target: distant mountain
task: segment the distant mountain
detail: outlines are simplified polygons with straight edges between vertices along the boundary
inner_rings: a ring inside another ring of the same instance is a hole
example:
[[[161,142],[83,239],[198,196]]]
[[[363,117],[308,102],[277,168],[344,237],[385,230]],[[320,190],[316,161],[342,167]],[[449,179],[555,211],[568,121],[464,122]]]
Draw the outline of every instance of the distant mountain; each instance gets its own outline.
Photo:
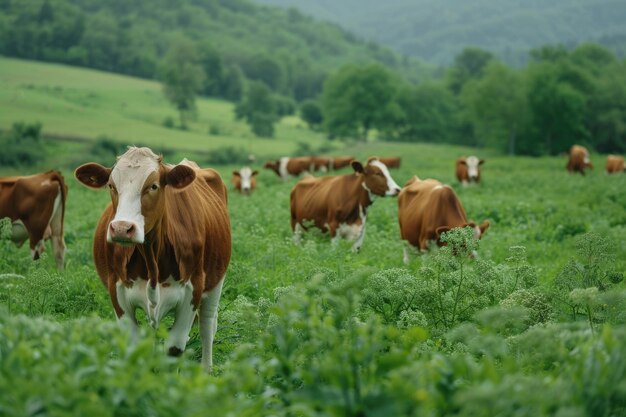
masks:
[[[319,18],[335,22],[363,38],[379,42],[407,55],[421,58],[431,63],[446,64],[465,46],[477,46],[493,52],[510,63],[517,64],[524,60],[528,49],[548,44],[574,45],[586,41],[604,42],[620,54],[625,48],[621,42],[616,44],[614,40],[626,37],[626,0],[409,0],[255,0],[261,3],[295,8]]]

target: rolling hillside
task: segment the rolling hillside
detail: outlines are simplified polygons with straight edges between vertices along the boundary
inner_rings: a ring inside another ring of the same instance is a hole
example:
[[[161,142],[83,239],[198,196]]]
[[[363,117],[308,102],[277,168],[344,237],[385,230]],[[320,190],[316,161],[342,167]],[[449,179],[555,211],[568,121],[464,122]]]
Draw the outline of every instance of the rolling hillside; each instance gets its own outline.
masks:
[[[447,64],[465,45],[477,46],[494,52],[511,63],[521,63],[528,49],[547,44],[561,43],[571,45],[586,41],[604,41],[609,46],[621,51],[614,41],[615,37],[626,35],[626,2],[618,0],[560,0],[550,1],[534,0],[521,2],[514,0],[493,1],[487,0],[474,1],[454,0],[392,0],[381,2],[370,0],[344,0],[340,1],[324,0],[313,2],[305,0],[256,0],[262,3],[296,8],[319,18],[337,22],[347,29],[365,38],[379,42],[404,54],[418,57],[432,63]]]
[[[0,58],[0,109],[0,128],[7,129],[15,122],[42,122],[44,134],[78,138],[89,142],[104,137],[126,144],[143,144],[165,148],[204,151],[227,147],[243,148],[246,152],[262,155],[291,154],[301,141],[313,147],[319,146],[326,141],[322,135],[311,132],[300,119],[293,117],[284,118],[277,126],[275,139],[260,139],[255,137],[244,122],[235,120],[233,111],[234,105],[226,101],[203,99],[198,100],[198,119],[192,122],[187,131],[164,128],[163,121],[168,117],[177,118],[177,112],[166,100],[158,83],[137,78],[55,64]]]

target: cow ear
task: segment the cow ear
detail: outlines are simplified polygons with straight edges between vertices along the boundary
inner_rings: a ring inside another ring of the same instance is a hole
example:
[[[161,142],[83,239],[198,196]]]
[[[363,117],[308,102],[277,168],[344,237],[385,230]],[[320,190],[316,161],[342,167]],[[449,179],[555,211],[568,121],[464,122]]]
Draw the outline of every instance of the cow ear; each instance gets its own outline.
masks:
[[[258,175],[259,172],[256,170],[254,170],[251,175],[254,176]]]
[[[241,176],[239,171],[233,171],[233,175],[239,177]]]
[[[358,173],[363,173],[364,171],[363,165],[360,162],[352,160],[351,165],[354,171]]]
[[[177,189],[182,189],[186,187],[194,181],[196,177],[196,174],[194,169],[186,165],[177,165],[172,168],[166,172],[166,184],[173,187]]]
[[[447,226],[441,226],[437,228],[435,232],[436,234],[437,239],[441,239],[440,238],[442,234],[451,230],[451,228]]]
[[[82,165],[75,170],[75,178],[83,184],[91,188],[100,188],[104,186],[108,183],[111,171],[111,168],[108,168],[96,163],[91,162]]]
[[[367,163],[368,165],[371,161],[376,160],[380,160],[378,156],[371,156],[367,159]]]
[[[482,160],[479,160],[479,165],[480,165],[484,164],[485,160],[484,159],[480,159]]]
[[[465,159],[462,159],[458,161],[461,163],[461,164],[466,166],[467,164],[467,163]]]
[[[485,232],[490,226],[490,222],[488,220],[484,220],[479,226],[479,228],[481,232],[481,237]]]

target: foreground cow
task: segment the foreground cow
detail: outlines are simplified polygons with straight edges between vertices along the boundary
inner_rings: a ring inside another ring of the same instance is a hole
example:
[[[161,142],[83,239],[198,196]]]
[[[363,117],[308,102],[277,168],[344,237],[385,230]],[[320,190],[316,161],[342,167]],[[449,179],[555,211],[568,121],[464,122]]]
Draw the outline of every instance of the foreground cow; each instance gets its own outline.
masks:
[[[290,198],[291,218],[291,226],[294,233],[294,240],[298,241],[302,230],[307,230],[309,222],[323,231],[329,231],[333,241],[340,237],[344,237],[356,241],[352,247],[355,252],[360,249],[364,238],[367,210],[377,197],[394,196],[398,194],[400,189],[390,175],[386,166],[379,161],[373,160],[363,166],[359,161],[353,161],[352,166],[355,172],[351,174],[315,178],[309,176],[299,181],[292,189]]]
[[[398,197],[398,210],[401,239],[407,241],[411,246],[423,251],[427,250],[429,241],[436,241],[439,246],[444,245],[440,239],[441,234],[454,228],[469,226],[475,230],[475,238],[480,239],[489,226],[489,222],[485,221],[479,225],[468,221],[464,210],[457,196],[451,187],[433,179],[421,180],[416,176],[407,182]],[[409,263],[409,247],[404,247],[404,262]]]
[[[370,157],[370,159],[377,159],[383,163],[389,168],[398,168],[400,167],[401,159],[400,157]]]
[[[625,161],[624,157],[620,156],[612,155],[608,155],[607,157],[605,169],[607,174],[612,174],[617,173],[624,172],[625,168]]]
[[[569,173],[573,173],[578,172],[583,175],[585,175],[585,169],[587,168],[594,169],[590,159],[588,150],[584,147],[579,145],[573,145],[570,150],[569,155],[569,159],[566,167]]]
[[[481,179],[480,167],[485,161],[475,156],[470,156],[466,157],[464,156],[457,159],[456,164],[456,176],[457,180],[465,186],[473,182],[479,184]]]
[[[49,171],[44,173],[27,176],[4,177],[0,179],[0,218],[9,217],[12,223],[12,232],[11,239],[20,248],[25,241],[29,240],[32,258],[35,260],[39,259],[45,248],[44,240],[51,238],[53,255],[58,269],[63,271],[65,247],[63,227],[66,199],[68,190],[63,177],[58,171]]]
[[[298,176],[303,173],[311,172],[314,166],[312,157],[283,157],[277,160],[267,161],[263,168],[272,169],[279,177],[285,180],[290,176]]]
[[[96,188],[109,187],[112,201],[104,211],[96,228],[93,249],[97,272],[108,290],[117,317],[131,322],[134,329],[137,323],[134,309],[143,308],[153,327],[157,328],[164,315],[172,309],[175,313],[175,320],[165,344],[170,355],[178,355],[185,349],[190,329],[198,313],[202,344],[202,365],[209,371],[212,365],[212,345],[217,325],[217,311],[224,277],[231,255],[231,242],[229,218],[226,206],[226,188],[216,171],[209,169],[199,170],[195,164],[185,160],[176,166],[163,164],[162,159],[147,148],[130,147],[111,169],[95,163],[81,165],[75,172],[76,178],[89,187]]]
[[[248,167],[243,167],[238,171],[233,171],[233,176],[232,180],[235,190],[243,194],[248,195],[256,188],[256,176],[259,172]]]

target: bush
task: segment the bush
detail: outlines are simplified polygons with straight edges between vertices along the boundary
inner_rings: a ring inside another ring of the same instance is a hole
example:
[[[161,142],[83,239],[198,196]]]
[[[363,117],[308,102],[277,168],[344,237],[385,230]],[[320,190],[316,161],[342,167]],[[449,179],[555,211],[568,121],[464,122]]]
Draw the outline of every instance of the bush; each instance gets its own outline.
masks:
[[[242,146],[238,148],[231,146],[224,146],[226,147],[221,147],[207,153],[209,154],[202,160],[207,163],[205,164],[214,165],[242,164],[243,165],[249,163],[248,154]]]
[[[13,124],[12,128],[8,131],[0,134],[0,149],[3,149],[0,153],[0,165],[17,167],[20,166],[31,166],[45,159],[46,153],[44,148],[41,144],[41,135],[42,123],[35,123],[29,124],[22,122],[18,122]]]

